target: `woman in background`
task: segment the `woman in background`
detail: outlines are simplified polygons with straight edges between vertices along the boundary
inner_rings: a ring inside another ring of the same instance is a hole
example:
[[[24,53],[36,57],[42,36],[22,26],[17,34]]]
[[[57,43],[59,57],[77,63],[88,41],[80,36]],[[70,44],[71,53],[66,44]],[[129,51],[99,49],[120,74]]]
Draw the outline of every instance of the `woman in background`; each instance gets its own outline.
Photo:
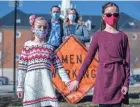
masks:
[[[85,25],[78,24],[79,19],[80,17],[77,11],[75,10],[77,9],[72,8],[68,10],[68,15],[67,13],[64,29],[64,35],[63,40],[67,39],[71,34],[75,35],[78,39],[79,40],[83,43],[89,42],[90,40],[90,36],[88,31]]]

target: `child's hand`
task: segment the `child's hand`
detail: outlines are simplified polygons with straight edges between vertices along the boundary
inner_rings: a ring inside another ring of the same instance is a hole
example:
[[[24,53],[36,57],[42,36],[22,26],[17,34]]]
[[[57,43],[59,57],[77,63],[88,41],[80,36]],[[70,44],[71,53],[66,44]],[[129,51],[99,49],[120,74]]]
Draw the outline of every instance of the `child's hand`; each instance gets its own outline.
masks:
[[[17,91],[17,95],[19,99],[23,98],[23,91]]]
[[[70,83],[72,82],[70,81],[65,83],[67,86],[70,92],[72,91],[71,88]]]
[[[69,36],[67,36],[66,35],[65,40],[69,38]]]
[[[76,80],[75,80],[71,82],[70,85],[71,91],[76,91],[79,86],[79,82]]]
[[[128,90],[128,88],[124,86],[123,86],[121,90],[122,94],[125,95],[127,94]]]

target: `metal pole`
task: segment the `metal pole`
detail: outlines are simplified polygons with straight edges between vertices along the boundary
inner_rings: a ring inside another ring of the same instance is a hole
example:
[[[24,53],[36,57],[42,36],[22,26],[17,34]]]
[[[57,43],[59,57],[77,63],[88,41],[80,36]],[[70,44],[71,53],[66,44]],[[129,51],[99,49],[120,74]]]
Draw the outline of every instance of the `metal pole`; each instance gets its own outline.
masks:
[[[19,2],[15,1],[14,12],[14,50],[13,63],[13,90],[15,94],[16,90],[16,30],[17,24],[16,26],[17,12],[17,7],[18,3]]]

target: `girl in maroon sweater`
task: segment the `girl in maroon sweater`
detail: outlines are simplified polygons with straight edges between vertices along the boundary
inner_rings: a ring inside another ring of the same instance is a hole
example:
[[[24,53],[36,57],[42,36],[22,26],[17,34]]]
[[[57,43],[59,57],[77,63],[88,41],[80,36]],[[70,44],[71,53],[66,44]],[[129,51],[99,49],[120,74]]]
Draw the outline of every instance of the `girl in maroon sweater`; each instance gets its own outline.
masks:
[[[97,51],[98,51],[99,61],[99,63],[97,71],[96,82],[94,88],[93,102],[100,105],[100,107],[121,107],[122,103],[128,103],[128,96],[127,98],[129,85],[130,69],[130,51],[128,42],[128,38],[126,34],[120,31],[118,31],[118,26],[117,28],[119,17],[119,7],[114,3],[109,2],[102,7],[102,18],[101,31],[96,33],[93,37],[92,41],[89,48],[88,53],[84,61],[77,77],[72,83],[71,81],[71,86],[72,90],[76,90],[77,89],[82,78],[86,72],[88,67],[92,61]]]

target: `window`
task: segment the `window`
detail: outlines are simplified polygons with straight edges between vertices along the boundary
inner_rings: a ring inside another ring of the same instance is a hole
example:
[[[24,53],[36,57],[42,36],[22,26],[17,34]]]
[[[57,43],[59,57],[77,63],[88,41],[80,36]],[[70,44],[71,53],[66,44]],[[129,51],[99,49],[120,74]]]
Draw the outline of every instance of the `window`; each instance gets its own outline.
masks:
[[[131,26],[135,26],[135,23],[133,22],[129,22],[127,23]]]
[[[21,23],[21,19],[16,19],[16,23],[18,24]]]
[[[0,31],[0,44],[2,41],[2,33]]]
[[[16,38],[20,38],[21,36],[21,32],[16,32]]]
[[[136,63],[139,59],[139,57],[136,57],[135,60]]]
[[[20,55],[18,53],[16,56],[16,61],[19,61]]]
[[[0,62],[1,64],[2,55],[2,51],[0,51]]]
[[[137,33],[136,35],[135,33],[131,35],[131,38],[134,40],[138,39],[137,38]]]

